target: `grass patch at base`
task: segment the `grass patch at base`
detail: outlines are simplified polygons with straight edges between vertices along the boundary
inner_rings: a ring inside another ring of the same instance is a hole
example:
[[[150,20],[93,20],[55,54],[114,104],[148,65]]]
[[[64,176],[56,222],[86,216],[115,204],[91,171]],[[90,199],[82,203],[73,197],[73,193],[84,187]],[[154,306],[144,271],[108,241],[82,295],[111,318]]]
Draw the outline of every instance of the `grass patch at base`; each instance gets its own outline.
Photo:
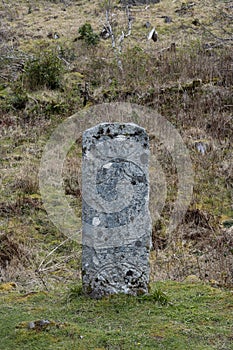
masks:
[[[200,283],[195,284],[171,282],[160,282],[152,285],[151,297],[133,297],[125,295],[117,295],[106,297],[100,300],[92,300],[82,295],[80,287],[70,286],[68,290],[63,287],[59,290],[48,293],[41,292],[35,293],[25,293],[14,291],[1,291],[0,295],[1,305],[0,313],[1,347],[6,350],[14,349],[18,350],[37,349],[123,349],[212,349],[233,349],[232,336],[233,312],[232,314],[233,296],[231,291],[219,289]],[[156,294],[166,295],[169,302],[165,305],[159,302],[159,298],[155,298]],[[31,323],[37,324],[41,320],[50,320],[46,327],[41,326],[30,328]],[[157,292],[152,292],[155,287]]]

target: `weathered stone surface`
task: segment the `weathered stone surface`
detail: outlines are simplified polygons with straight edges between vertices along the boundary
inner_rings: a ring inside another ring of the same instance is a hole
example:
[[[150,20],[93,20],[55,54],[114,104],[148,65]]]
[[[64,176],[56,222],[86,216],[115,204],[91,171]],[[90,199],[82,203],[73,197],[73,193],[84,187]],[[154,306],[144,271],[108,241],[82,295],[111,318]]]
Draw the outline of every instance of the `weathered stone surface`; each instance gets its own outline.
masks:
[[[148,164],[149,160],[149,145],[148,136],[144,129],[135,124],[103,123],[84,131],[83,138],[82,191],[83,197],[83,233],[82,242],[83,246],[82,259],[82,268],[83,288],[85,293],[95,298],[99,298],[104,295],[122,292],[134,295],[147,292],[149,277],[149,254],[151,234],[151,222],[148,208],[149,194]]]

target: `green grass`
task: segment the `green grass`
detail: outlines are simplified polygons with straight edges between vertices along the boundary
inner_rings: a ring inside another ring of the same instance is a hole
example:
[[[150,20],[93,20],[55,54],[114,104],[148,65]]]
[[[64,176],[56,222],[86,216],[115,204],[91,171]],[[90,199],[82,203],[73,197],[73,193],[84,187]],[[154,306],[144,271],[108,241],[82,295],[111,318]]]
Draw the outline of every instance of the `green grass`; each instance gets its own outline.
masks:
[[[30,294],[3,291],[0,295],[1,305],[0,313],[1,349],[7,350],[48,349],[126,349],[187,349],[191,350],[216,349],[233,349],[232,336],[233,312],[232,314],[233,296],[232,292],[212,287],[201,283],[194,284],[171,282],[152,284],[152,295],[148,297],[132,297],[124,295],[117,295],[104,298],[100,300],[94,300],[84,297],[80,291],[80,287],[70,286],[67,290],[63,287],[59,290],[48,293],[41,292]],[[28,329],[28,323],[33,321],[48,319],[50,323],[47,327],[40,329]],[[164,305],[154,296],[163,295],[166,300],[164,293],[166,294],[169,302]]]

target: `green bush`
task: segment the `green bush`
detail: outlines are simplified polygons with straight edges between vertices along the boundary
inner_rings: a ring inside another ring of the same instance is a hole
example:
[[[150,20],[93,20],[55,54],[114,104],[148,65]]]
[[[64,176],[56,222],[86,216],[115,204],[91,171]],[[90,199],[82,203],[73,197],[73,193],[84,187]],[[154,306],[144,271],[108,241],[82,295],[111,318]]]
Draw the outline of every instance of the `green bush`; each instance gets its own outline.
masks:
[[[17,110],[20,110],[25,108],[28,100],[27,94],[23,91],[19,91],[21,90],[17,91],[16,91],[14,95],[12,96],[11,101],[10,101],[13,108]]]
[[[90,23],[86,23],[79,28],[80,39],[84,40],[87,45],[97,45],[100,39],[98,34],[94,33],[94,32]]]
[[[1,88],[1,85],[0,88],[0,109],[5,112],[8,112],[12,110],[16,111],[17,110],[23,110],[26,106],[28,99],[27,92],[23,89],[21,85],[18,81],[14,81],[11,85],[5,88]]]
[[[23,76],[23,83],[24,87],[30,90],[36,90],[40,88],[46,87],[50,89],[56,89],[60,87],[63,74],[64,68],[62,61],[60,60],[55,52],[48,50],[50,51],[44,51],[30,59],[26,62],[24,75]]]

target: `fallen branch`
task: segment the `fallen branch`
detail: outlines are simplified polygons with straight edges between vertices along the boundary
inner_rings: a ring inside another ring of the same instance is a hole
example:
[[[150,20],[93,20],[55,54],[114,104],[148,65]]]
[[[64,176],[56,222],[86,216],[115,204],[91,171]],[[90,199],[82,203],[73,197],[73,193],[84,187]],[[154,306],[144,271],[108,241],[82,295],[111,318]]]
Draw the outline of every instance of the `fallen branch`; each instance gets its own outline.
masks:
[[[216,39],[222,42],[231,41],[233,41],[233,37],[229,38],[221,38],[216,35],[213,33],[202,24],[201,23],[201,27],[212,36]]]
[[[37,273],[41,273],[43,270],[41,269],[45,262],[48,258],[49,257],[58,249],[71,239],[73,239],[74,236],[80,233],[81,233],[81,231],[77,231],[79,232],[76,232],[72,235],[66,239],[57,246],[51,251],[47,254],[47,255],[41,262],[39,266],[36,270]],[[46,266],[49,264],[47,263],[45,266]]]

